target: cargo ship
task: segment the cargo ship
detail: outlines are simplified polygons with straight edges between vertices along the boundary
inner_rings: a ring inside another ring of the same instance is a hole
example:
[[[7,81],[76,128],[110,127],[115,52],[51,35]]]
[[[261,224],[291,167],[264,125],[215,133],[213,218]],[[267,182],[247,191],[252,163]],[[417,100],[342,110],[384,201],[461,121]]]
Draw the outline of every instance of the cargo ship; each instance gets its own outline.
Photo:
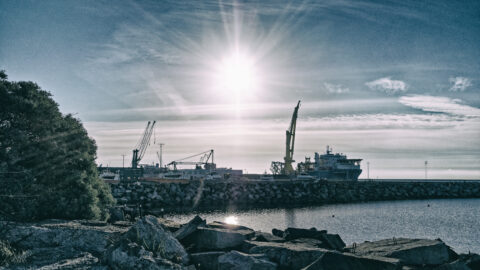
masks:
[[[327,145],[326,153],[321,155],[316,152],[314,157],[314,161],[311,161],[310,157],[306,157],[304,162],[297,163],[297,178],[305,178],[309,176],[315,179],[346,181],[357,181],[362,171],[360,167],[360,163],[362,159],[348,159],[347,156],[342,153],[332,153],[332,149]]]

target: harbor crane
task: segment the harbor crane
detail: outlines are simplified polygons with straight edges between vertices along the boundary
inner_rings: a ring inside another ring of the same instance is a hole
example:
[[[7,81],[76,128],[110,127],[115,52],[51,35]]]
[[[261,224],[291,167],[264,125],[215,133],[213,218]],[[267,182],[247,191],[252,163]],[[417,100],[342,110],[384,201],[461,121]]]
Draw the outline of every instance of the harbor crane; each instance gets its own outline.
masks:
[[[295,137],[296,127],[296,123],[298,115],[298,111],[300,106],[300,100],[299,100],[294,110],[290,124],[289,128],[286,132],[286,151],[284,161],[285,162],[273,161],[271,165],[271,169],[272,173],[276,175],[280,174],[289,175],[295,172],[294,171],[292,164],[294,162],[293,158],[294,150]]]
[[[138,167],[139,163],[143,157],[149,144],[150,144],[150,139],[152,135],[153,131],[156,121],[148,121],[147,125],[144,131],[143,135],[137,143],[133,151],[132,160],[132,168],[135,169]]]
[[[173,166],[174,170],[177,170],[177,165],[195,165],[197,169],[198,168],[203,165],[205,170],[213,170],[217,167],[216,166],[214,162],[214,150],[213,149],[206,151],[184,158],[170,162],[167,166]],[[188,161],[186,160],[190,159],[195,157],[200,157],[199,161]]]

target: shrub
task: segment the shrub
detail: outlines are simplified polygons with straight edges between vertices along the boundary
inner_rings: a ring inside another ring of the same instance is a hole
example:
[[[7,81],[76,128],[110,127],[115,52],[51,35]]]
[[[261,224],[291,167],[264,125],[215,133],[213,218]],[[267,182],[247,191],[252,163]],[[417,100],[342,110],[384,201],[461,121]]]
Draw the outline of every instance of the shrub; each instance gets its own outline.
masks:
[[[75,219],[81,218],[88,219],[108,219],[108,209],[114,202],[108,186],[99,178],[95,163],[96,153],[96,145],[94,140],[89,137],[81,122],[70,114],[64,115],[59,111],[58,105],[51,97],[50,93],[41,89],[38,85],[32,82],[14,82],[8,81],[5,72],[0,71],[0,202],[2,206],[0,214],[16,220],[32,220],[50,218]]]

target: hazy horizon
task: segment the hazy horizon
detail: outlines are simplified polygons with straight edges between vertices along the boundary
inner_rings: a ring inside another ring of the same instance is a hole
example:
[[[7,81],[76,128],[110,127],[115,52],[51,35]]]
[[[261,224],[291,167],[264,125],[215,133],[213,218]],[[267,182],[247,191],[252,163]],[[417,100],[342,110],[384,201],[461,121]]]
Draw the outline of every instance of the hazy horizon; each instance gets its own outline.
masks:
[[[282,161],[285,154],[285,133],[297,100],[302,101],[298,117],[294,159],[299,162],[317,152],[323,153],[327,145],[351,158],[361,158],[363,172],[360,178],[366,178],[368,161],[370,165],[370,178],[424,178],[424,162],[428,161],[428,178],[448,179],[480,179],[480,19],[480,1],[403,1],[399,2],[359,1],[210,1],[179,4],[175,1],[117,1],[114,6],[110,1],[0,1],[0,69],[5,69],[10,79],[34,81],[53,95],[63,113],[72,113],[81,120],[98,145],[97,164],[122,167],[122,154],[126,154],[125,165],[130,166],[132,149],[142,134],[148,120],[157,120],[155,135],[142,163],[157,163],[158,142],[164,143],[163,160],[167,162],[214,148],[218,167],[232,167],[250,173],[263,173],[273,160]]]

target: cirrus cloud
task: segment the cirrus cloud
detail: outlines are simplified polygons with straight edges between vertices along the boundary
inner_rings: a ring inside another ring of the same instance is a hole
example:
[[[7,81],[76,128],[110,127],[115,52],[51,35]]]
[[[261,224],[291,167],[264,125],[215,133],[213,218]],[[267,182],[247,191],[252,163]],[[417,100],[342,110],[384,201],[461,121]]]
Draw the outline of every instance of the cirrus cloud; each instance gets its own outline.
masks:
[[[462,104],[461,105],[462,101],[458,99],[453,99],[446,97],[433,96],[421,95],[413,95],[409,96],[404,96],[399,98],[399,102],[404,105],[427,112],[432,112],[445,113],[453,115],[465,116],[472,117],[480,117],[480,109],[472,106]]]
[[[400,80],[392,80],[391,77],[385,77],[369,82],[368,81],[365,85],[371,89],[371,90],[375,90],[384,92],[388,94],[394,94],[400,92],[406,92],[408,89],[408,85],[404,82]]]
[[[324,87],[326,88],[329,93],[336,94],[340,94],[349,93],[350,91],[350,89],[339,84],[337,85],[328,83],[324,83]]]
[[[465,91],[468,87],[472,86],[472,83],[470,79],[465,77],[450,77],[448,81],[452,84],[449,90],[455,92],[461,91],[459,92]]]

